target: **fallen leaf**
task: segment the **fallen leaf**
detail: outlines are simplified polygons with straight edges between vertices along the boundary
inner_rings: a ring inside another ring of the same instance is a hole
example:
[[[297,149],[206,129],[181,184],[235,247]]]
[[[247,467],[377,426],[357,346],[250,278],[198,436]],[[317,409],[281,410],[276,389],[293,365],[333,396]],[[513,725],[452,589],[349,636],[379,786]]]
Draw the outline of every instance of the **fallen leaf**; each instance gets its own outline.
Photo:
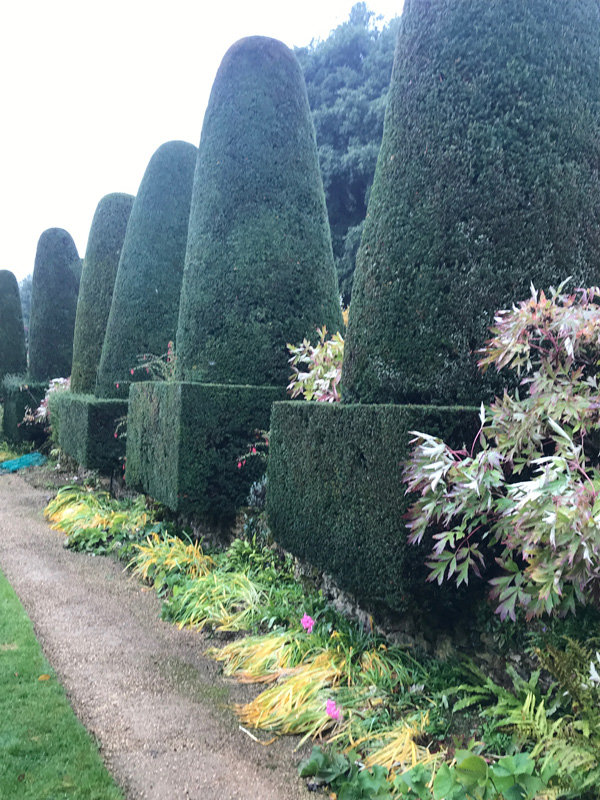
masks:
[[[46,681],[50,680],[50,675],[46,674],[43,674],[39,676],[38,680],[41,681]]]

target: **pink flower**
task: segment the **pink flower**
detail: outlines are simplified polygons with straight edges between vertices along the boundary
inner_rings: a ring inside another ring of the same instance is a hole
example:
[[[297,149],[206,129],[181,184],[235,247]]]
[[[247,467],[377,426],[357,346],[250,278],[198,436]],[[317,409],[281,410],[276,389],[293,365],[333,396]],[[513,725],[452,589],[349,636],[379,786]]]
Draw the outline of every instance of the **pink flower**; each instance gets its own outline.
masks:
[[[240,469],[242,468],[242,463],[240,460],[237,465],[237,468]]]
[[[119,387],[119,383],[116,383],[115,385],[118,390]]]
[[[255,454],[256,454],[257,451],[255,447],[252,447],[252,453]]]
[[[114,438],[118,438],[117,432],[114,433]]]
[[[308,633],[312,633],[313,628],[315,623],[314,619],[309,616],[306,612],[301,620],[301,623],[303,627]]]
[[[334,720],[339,720],[343,717],[342,710],[338,708],[335,701],[330,699],[331,700],[327,700],[326,707],[326,712],[329,717]]]
[[[130,372],[132,376],[134,373],[134,369],[131,369]]]

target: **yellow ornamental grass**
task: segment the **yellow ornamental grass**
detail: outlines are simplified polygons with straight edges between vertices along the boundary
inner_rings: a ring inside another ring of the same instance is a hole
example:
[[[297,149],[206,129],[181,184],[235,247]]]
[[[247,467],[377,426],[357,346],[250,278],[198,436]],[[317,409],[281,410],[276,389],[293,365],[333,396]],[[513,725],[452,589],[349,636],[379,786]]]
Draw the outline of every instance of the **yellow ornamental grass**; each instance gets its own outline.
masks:
[[[365,768],[370,769],[376,765],[380,765],[389,771],[391,778],[401,774],[419,764],[437,764],[443,760],[445,752],[431,753],[428,748],[418,744],[418,739],[424,732],[429,722],[429,712],[421,715],[419,720],[403,720],[394,728],[377,735],[366,737],[352,744],[356,747],[363,745],[361,749],[372,750],[364,761]],[[371,749],[380,743],[380,748]]]
[[[342,653],[331,651],[324,651],[309,662],[304,663],[284,673],[284,678],[276,685],[264,691],[250,703],[236,706],[235,710],[242,724],[249,727],[274,731],[283,734],[304,734],[302,741],[319,736],[334,727],[336,720],[327,713],[327,702],[338,687],[346,666],[346,661]]]
[[[223,664],[223,671],[226,676],[235,677],[240,683],[271,683],[280,678],[286,671],[296,667],[322,649],[312,647],[309,640],[299,638],[297,631],[278,631],[262,636],[250,636],[233,642],[220,649],[211,649],[207,654]]]
[[[184,591],[172,599],[171,604],[174,619],[178,622],[179,627],[190,626],[201,629],[208,624],[213,626],[219,631],[235,631],[247,629],[265,605],[268,599],[265,590],[242,573],[230,573],[210,572],[195,579]]]
[[[206,575],[215,566],[212,558],[204,553],[199,542],[187,544],[179,538],[174,536],[168,536],[161,538],[158,534],[154,533],[147,538],[147,545],[135,545],[136,553],[127,568],[133,568],[133,574],[145,580],[150,580],[149,571],[161,570],[166,573],[174,571],[185,573],[192,579]]]

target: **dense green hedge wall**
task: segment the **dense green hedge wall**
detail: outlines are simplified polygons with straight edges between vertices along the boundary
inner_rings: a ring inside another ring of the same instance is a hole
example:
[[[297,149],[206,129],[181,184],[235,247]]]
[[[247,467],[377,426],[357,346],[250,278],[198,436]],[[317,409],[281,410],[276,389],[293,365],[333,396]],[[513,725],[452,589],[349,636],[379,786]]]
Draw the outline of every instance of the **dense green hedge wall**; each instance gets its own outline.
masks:
[[[119,420],[127,415],[127,401],[107,399],[99,399],[91,395],[79,395],[65,391],[56,394],[52,402],[51,411],[57,414],[59,419],[59,442],[61,449],[86,468],[100,471],[102,473],[120,472],[125,454],[125,440],[115,435]]]
[[[14,274],[7,270],[0,270],[0,386],[5,376],[9,374],[21,374],[26,371],[27,365],[25,339],[22,310],[17,280]]]
[[[173,141],[161,145],[150,160],[133,205],[121,254],[97,377],[96,394],[101,397],[127,397],[130,381],[138,378],[129,373],[138,363],[138,355],[145,353],[161,356],[167,351],[168,342],[175,339],[193,179],[198,149],[187,142]]]
[[[346,402],[478,402],[500,386],[491,370],[483,380],[474,366],[494,312],[528,296],[530,283],[545,289],[572,275],[571,287],[600,283],[600,59],[600,12],[598,0],[501,0],[406,0],[399,34],[381,148],[355,275],[343,375]]]
[[[214,521],[229,523],[234,517],[237,509],[246,504],[249,488],[264,472],[264,465],[257,459],[249,459],[243,468],[237,468],[239,456],[247,452],[257,429],[268,430],[271,407],[274,401],[284,398],[286,390],[272,387],[227,386],[173,382],[146,382],[132,385],[130,394],[127,433],[126,483],[134,488],[140,488],[170,508]]]
[[[215,383],[285,386],[289,375],[286,342],[299,343],[305,336],[315,340],[315,328],[324,324],[334,333],[342,326],[326,207],[318,162],[314,132],[302,73],[294,54],[278,40],[254,36],[235,43],[225,55],[216,77],[204,120],[194,187],[177,338],[178,369],[182,380]]]
[[[29,374],[33,380],[42,381],[49,379],[69,376],[72,362],[73,339],[78,291],[78,283],[73,266],[81,261],[70,233],[60,228],[52,228],[43,232],[38,242],[32,281],[32,292],[29,337]]]
[[[275,541],[287,550],[333,576],[340,587],[355,596],[361,605],[376,610],[386,609],[401,613],[431,613],[442,596],[450,611],[454,594],[451,589],[441,595],[426,583],[425,548],[408,545],[403,517],[409,504],[402,481],[402,462],[407,458],[412,429],[443,436],[452,445],[471,444],[479,426],[477,410],[472,408],[381,405],[354,405],[296,402],[274,403],[271,420],[267,491],[267,516]]]
[[[2,383],[1,390],[4,400],[3,423],[2,430],[3,436],[9,443],[18,443],[28,441],[32,441],[37,444],[42,442],[46,437],[42,430],[38,426],[30,427],[21,424],[27,407],[36,409],[45,395],[48,385],[47,381],[32,381],[25,375],[18,376],[10,375],[5,377]]]
[[[71,391],[80,394],[94,393],[97,371],[108,320],[119,261],[125,235],[134,200],[132,194],[112,193],[102,198],[98,204],[92,222],[84,260],[78,299],[74,334],[73,355],[71,374]]]

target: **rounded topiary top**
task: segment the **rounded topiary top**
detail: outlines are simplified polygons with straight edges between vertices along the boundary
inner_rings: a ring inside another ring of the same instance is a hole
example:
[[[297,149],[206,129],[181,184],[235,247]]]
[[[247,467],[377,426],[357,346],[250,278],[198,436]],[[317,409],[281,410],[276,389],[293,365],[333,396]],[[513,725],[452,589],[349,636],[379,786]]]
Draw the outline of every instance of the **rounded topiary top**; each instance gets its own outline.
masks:
[[[80,259],[74,241],[68,232],[59,228],[52,228],[43,232],[38,242],[33,273],[29,338],[29,374],[32,379],[42,381],[55,378],[69,376],[72,362],[73,338],[77,301],[78,283],[74,266]]]
[[[121,254],[96,382],[96,394],[101,397],[127,397],[130,380],[144,377],[139,372],[132,376],[129,372],[137,366],[139,355],[146,352],[160,357],[167,351],[168,341],[175,339],[193,179],[197,153],[195,145],[180,141],[172,141],[161,145],[151,158],[134,201]]]
[[[10,270],[0,270],[0,387],[5,376],[9,374],[24,374],[27,366],[25,338],[22,310],[18,285],[16,277]]]
[[[82,271],[76,315],[71,376],[71,391],[81,393],[94,393],[97,371],[106,330],[118,265],[129,218],[134,200],[131,194],[113,193],[102,198],[96,208],[91,227]]]
[[[530,283],[544,289],[573,275],[571,286],[597,284],[600,276],[600,116],[600,16],[598,0],[565,3],[561,0],[405,0],[387,108],[383,140],[355,275],[343,373],[344,400],[367,402],[478,402],[499,388],[498,379],[489,372],[482,379],[476,368],[477,351],[485,340],[494,312],[528,296]]]
[[[303,77],[295,56],[282,42],[264,37],[250,37],[237,42],[227,51],[217,74],[205,116],[195,177],[177,337],[177,366],[183,380],[258,385],[286,385],[289,376],[286,343],[299,343],[305,336],[316,338],[315,327],[325,324],[333,332],[342,326],[327,216],[313,128]]]

